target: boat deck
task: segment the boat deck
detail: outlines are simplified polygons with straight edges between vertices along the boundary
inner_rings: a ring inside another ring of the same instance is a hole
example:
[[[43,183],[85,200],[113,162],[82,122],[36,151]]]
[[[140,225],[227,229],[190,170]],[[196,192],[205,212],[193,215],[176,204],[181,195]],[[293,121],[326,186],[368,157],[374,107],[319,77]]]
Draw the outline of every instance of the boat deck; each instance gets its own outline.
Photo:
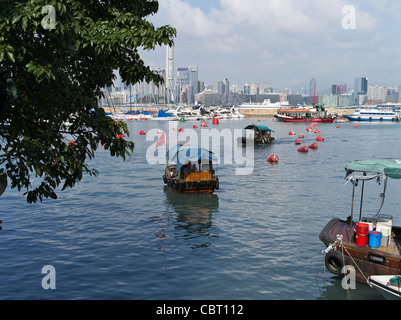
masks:
[[[354,233],[355,223],[353,222],[351,227],[350,223],[342,220],[334,220],[331,227],[328,231],[328,235],[333,239],[337,239],[336,238],[338,234],[343,235],[343,242],[347,244],[354,245],[356,246],[355,241]],[[392,235],[390,238],[389,244],[387,247],[381,246],[378,248],[370,248],[367,242],[366,248],[377,251],[392,255],[401,256],[401,228],[393,226],[392,231]]]

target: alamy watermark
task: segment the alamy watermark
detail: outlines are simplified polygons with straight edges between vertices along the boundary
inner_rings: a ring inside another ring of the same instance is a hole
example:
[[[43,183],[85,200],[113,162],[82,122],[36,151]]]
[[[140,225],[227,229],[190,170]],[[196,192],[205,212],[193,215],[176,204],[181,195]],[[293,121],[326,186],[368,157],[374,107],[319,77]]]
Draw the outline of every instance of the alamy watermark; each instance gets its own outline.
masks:
[[[47,30],[51,30],[56,28],[56,11],[53,5],[44,5],[46,6],[42,7],[42,14],[45,14],[41,22],[41,26],[45,29]]]
[[[42,274],[46,274],[42,279],[41,286],[42,284],[42,288],[46,290],[51,289],[56,289],[56,271],[53,265],[46,265],[44,267],[43,265],[41,272]]]
[[[348,30],[348,29],[352,29],[352,30],[356,29],[356,8],[352,5],[346,5],[342,7],[342,14],[344,15],[341,24],[343,29]]]

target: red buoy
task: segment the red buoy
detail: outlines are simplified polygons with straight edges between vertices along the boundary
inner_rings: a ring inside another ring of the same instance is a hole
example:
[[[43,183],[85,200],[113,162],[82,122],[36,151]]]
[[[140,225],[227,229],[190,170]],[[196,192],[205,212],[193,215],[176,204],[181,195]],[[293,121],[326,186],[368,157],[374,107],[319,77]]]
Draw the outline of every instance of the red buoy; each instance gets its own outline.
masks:
[[[185,131],[181,128],[180,127],[178,131],[180,132],[182,132]]]
[[[193,125],[193,128],[199,128],[195,125]]]
[[[145,135],[145,132],[141,130],[139,133],[141,135]]]
[[[279,160],[278,156],[275,154],[271,155],[267,160],[269,162],[278,162]]]
[[[337,125],[336,128],[341,128],[341,126],[339,125]]]
[[[300,148],[297,150],[300,152],[308,152],[308,148],[305,146]]]
[[[304,138],[304,135],[303,134],[299,134],[299,138]]]
[[[313,132],[317,134],[321,132],[319,130],[315,130],[315,131]]]
[[[313,130],[313,127],[308,127],[305,129],[309,132]]]
[[[295,135],[295,132],[291,131],[290,130],[289,135]]]
[[[317,143],[314,143],[310,145],[309,148],[312,149],[317,149],[318,147]]]
[[[201,125],[203,127],[207,127],[207,124],[204,122],[202,122]]]
[[[213,118],[213,124],[219,124],[219,122],[218,118]]]
[[[318,141],[323,141],[325,140],[321,137],[319,136],[315,139]]]
[[[354,127],[360,127],[358,125],[354,125]]]
[[[296,139],[295,142],[295,144],[301,144],[301,140],[300,139]]]

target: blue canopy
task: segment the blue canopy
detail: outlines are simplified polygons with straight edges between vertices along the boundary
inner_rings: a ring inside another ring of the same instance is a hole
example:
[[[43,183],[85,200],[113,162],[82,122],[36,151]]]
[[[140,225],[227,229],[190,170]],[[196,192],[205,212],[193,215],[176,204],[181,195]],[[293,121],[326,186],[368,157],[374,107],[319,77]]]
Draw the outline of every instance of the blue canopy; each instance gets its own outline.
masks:
[[[160,109],[158,112],[158,117],[174,117],[174,115],[168,113]]]
[[[178,171],[181,167],[189,162],[197,162],[200,160],[206,160],[207,162],[212,161],[216,161],[217,159],[212,152],[206,149],[195,146],[187,145],[182,145],[178,144],[170,149],[167,153],[167,157],[169,162],[173,161],[177,161],[177,166],[176,171]]]

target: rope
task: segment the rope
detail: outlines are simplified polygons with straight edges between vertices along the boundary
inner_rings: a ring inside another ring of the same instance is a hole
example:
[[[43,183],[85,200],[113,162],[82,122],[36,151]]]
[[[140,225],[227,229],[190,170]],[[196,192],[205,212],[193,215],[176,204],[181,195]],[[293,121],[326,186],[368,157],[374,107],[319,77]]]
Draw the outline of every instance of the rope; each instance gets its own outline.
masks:
[[[360,268],[348,251],[346,247],[343,244],[343,240],[342,242],[343,236],[341,235],[337,235],[337,239],[336,240],[331,247],[334,247],[336,243],[338,243],[341,249],[343,260],[343,264],[345,267],[345,260],[344,249],[349,257],[350,257],[354,264],[358,269],[364,278],[367,284],[372,288],[373,288],[371,284],[370,284],[368,280],[365,276]],[[326,248],[325,252],[328,253],[328,252]]]

